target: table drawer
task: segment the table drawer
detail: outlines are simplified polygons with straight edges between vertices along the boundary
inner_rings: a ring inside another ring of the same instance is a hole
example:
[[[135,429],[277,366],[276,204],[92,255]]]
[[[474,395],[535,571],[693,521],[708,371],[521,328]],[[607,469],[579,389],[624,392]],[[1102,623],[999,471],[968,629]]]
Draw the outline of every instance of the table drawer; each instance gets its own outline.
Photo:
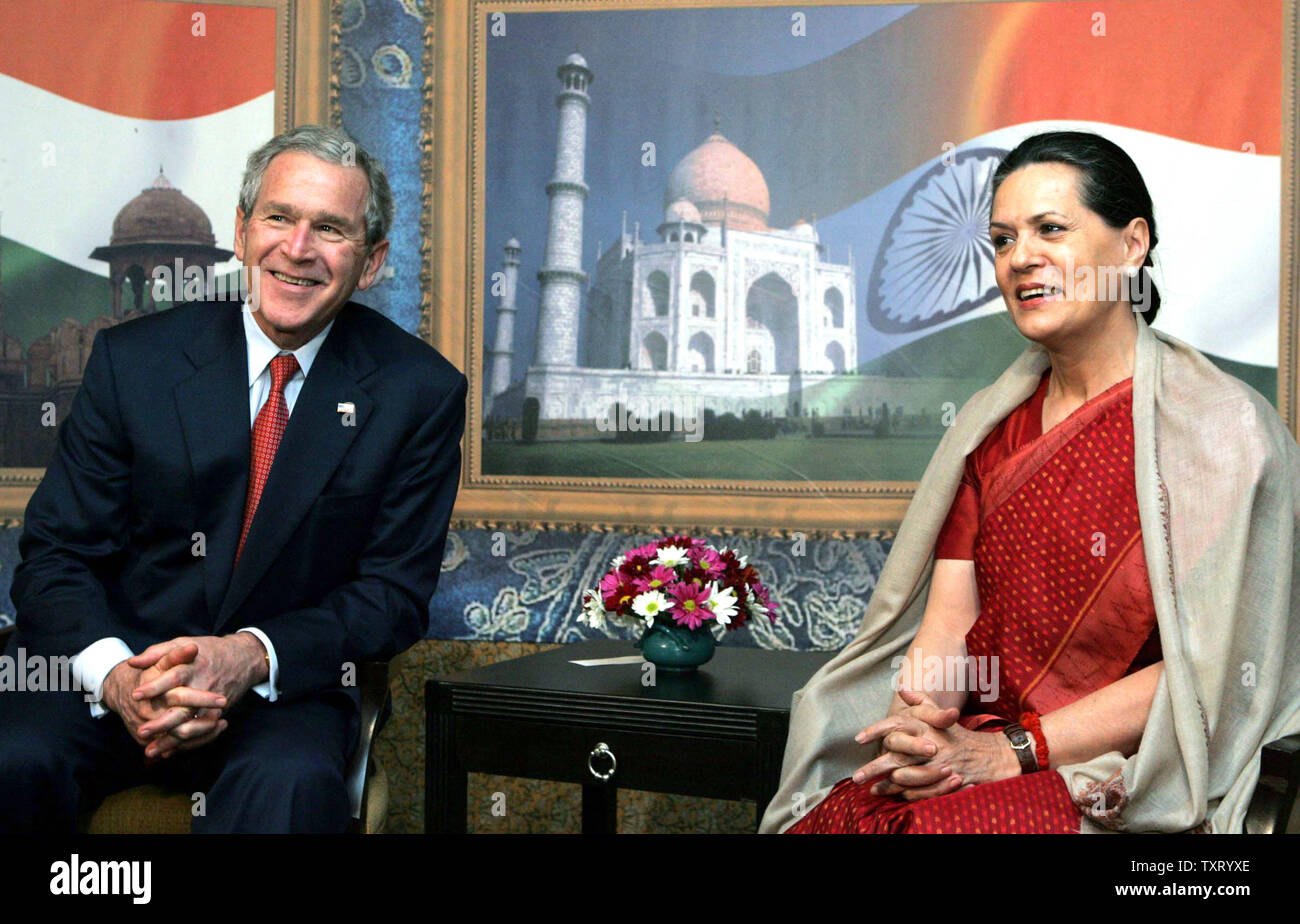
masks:
[[[759,782],[757,741],[719,739],[632,731],[596,726],[570,726],[478,717],[472,722],[456,723],[454,736],[457,760],[462,770],[579,783],[605,783],[617,787],[727,799],[756,799]],[[600,780],[589,767],[589,761],[597,772],[611,774],[607,780]],[[603,753],[592,754],[603,743],[612,759]]]

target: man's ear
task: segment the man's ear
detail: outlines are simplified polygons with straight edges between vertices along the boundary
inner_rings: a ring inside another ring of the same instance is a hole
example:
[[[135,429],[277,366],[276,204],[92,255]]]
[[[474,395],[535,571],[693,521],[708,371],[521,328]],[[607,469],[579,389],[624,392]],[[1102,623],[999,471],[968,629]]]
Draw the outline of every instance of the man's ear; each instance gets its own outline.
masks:
[[[242,262],[244,258],[245,246],[246,217],[242,209],[237,206],[234,239],[234,251],[236,258]]]
[[[372,247],[366,257],[363,271],[357,285],[358,289],[363,290],[372,285],[384,263],[389,247],[389,242],[386,238]]]

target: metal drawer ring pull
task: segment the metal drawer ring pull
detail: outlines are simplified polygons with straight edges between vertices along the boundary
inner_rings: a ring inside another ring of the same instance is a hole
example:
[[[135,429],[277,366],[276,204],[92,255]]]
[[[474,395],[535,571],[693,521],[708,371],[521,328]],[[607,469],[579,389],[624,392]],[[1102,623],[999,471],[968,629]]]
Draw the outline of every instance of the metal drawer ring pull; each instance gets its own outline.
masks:
[[[589,770],[596,779],[603,781],[609,781],[614,775],[617,769],[617,761],[615,755],[606,743],[600,742],[592,749],[588,757],[587,764]],[[611,764],[607,772],[598,772],[593,763],[599,757],[607,758]]]

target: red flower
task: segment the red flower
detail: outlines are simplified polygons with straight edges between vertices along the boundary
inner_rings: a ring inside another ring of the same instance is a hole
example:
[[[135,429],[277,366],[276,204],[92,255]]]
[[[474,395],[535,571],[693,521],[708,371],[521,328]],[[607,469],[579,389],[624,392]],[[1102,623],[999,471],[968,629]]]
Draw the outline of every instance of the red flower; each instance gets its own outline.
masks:
[[[611,592],[603,594],[603,601],[607,610],[627,616],[632,615],[631,603],[638,593],[633,583],[625,580],[617,583]]]

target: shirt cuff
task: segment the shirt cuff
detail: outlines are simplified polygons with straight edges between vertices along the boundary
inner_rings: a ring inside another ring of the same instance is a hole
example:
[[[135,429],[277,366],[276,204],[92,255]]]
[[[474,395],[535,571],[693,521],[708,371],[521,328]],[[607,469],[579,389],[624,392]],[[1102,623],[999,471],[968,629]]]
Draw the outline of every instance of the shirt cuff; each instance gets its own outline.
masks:
[[[269,673],[268,680],[253,686],[252,691],[270,702],[276,701],[278,697],[278,661],[275,648],[267,635],[258,628],[246,627],[238,630],[240,632],[248,632],[258,638],[264,646],[269,657]]]
[[[89,705],[92,717],[101,718],[111,711],[102,704],[103,685],[108,675],[120,663],[134,654],[124,641],[114,636],[96,641],[76,655],[72,661],[73,677],[78,689],[84,691],[86,700]]]

